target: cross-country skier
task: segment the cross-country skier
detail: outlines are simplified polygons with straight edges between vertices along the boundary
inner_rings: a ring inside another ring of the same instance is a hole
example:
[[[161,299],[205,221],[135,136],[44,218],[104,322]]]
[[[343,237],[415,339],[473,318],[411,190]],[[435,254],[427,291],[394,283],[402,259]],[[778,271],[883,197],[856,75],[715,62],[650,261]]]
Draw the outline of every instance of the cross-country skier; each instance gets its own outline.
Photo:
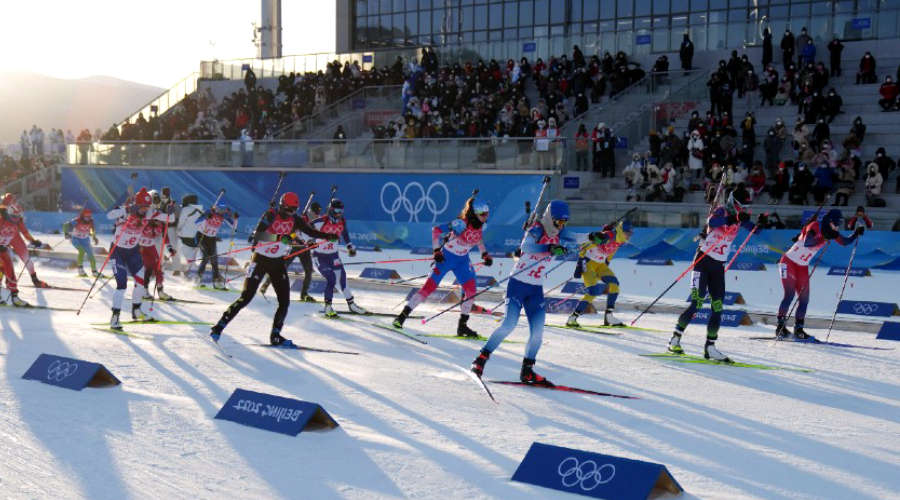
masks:
[[[178,235],[178,227],[181,210],[181,206],[176,203],[171,196],[171,189],[168,187],[163,187],[160,192],[159,201],[156,208],[161,212],[171,214],[170,220],[167,231],[167,240],[168,244],[175,252],[164,258],[164,263],[167,258],[172,264],[173,275],[178,275],[183,267],[180,250],[180,241]]]
[[[142,271],[143,262],[138,245],[147,220],[165,221],[168,216],[155,210],[151,211],[152,199],[144,187],[135,196],[133,205],[115,207],[106,214],[110,220],[123,220],[117,224],[113,251],[110,257],[116,282],[116,290],[113,296],[110,329],[121,330],[120,314],[129,275],[133,277],[135,283],[132,293],[132,320],[155,321],[153,317],[141,310],[145,285]]]
[[[181,209],[176,226],[176,233],[181,242],[185,255],[192,255],[191,259],[195,259],[199,250],[197,242],[197,235],[199,232],[197,221],[204,212],[203,206],[198,203],[198,198],[196,194],[187,194],[182,197]],[[183,266],[174,266],[173,276],[177,276],[184,271],[185,275],[190,266],[186,268]]]
[[[311,284],[313,269],[311,252],[309,250],[301,251],[308,248],[315,242],[312,239],[307,241],[301,238],[297,237],[293,241],[293,246],[289,257],[285,262],[285,267],[288,269],[295,258],[299,258],[304,271],[304,275],[301,292],[301,301],[310,302],[316,302],[315,298],[309,295],[308,291]],[[321,215],[321,205],[317,202],[312,202],[308,211],[302,215],[303,222],[309,224]],[[267,275],[264,281],[260,288],[261,293],[265,294],[271,282]]]
[[[484,226],[489,216],[489,205],[483,197],[476,194],[468,199],[459,216],[451,222],[435,226],[432,231],[434,262],[433,270],[422,288],[412,296],[403,310],[392,323],[395,328],[402,328],[404,322],[416,307],[427,299],[437,288],[444,277],[452,270],[466,297],[472,297],[476,291],[476,275],[468,255],[471,248],[477,245],[480,251],[485,266],[491,266],[493,261],[486,249],[483,240]],[[479,335],[467,325],[474,300],[470,299],[462,303],[457,331],[457,335],[463,337],[475,337]],[[447,234],[445,243],[442,234]]]
[[[586,249],[581,251],[574,277],[583,279],[586,292],[567,321],[566,326],[578,327],[577,319],[601,292],[600,282],[607,284],[607,304],[604,316],[604,326],[623,326],[622,322],[615,317],[613,313],[619,293],[619,282],[613,271],[609,267],[609,262],[621,246],[627,242],[633,233],[633,227],[631,221],[625,220],[614,226],[605,226],[600,234],[602,243],[590,243]]]
[[[270,344],[292,346],[292,341],[284,338],[280,333],[287,313],[290,300],[290,288],[285,261],[285,257],[293,248],[291,235],[302,233],[328,241],[336,241],[338,236],[312,229],[296,212],[299,208],[299,198],[294,192],[286,192],[280,199],[278,207],[269,209],[264,215],[248,242],[255,247],[240,297],[227,308],[216,325],[210,329],[210,338],[217,342],[226,326],[253,298],[264,276],[268,276],[275,291],[278,302],[278,307],[274,316],[270,336]]]
[[[8,246],[25,264],[27,270],[30,275],[35,288],[49,288],[49,285],[38,278],[33,261],[30,257],[27,246],[23,240],[28,240],[29,244],[34,248],[41,248],[42,242],[34,238],[29,232],[26,226],[25,221],[24,210],[17,204],[15,196],[11,193],[6,193],[3,197],[2,204],[8,207],[14,205],[18,207],[21,215],[19,219],[19,229]]]
[[[369,314],[366,310],[355,303],[352,292],[347,285],[346,273],[339,255],[339,246],[340,240],[327,240],[319,238],[313,251],[313,255],[318,271],[326,280],[324,296],[325,307],[324,312],[327,317],[337,317],[337,313],[332,308],[333,293],[335,285],[339,284],[346,300],[351,313],[360,314]],[[345,218],[343,217],[344,205],[340,199],[333,199],[330,204],[325,216],[318,218],[312,223],[312,227],[326,233],[342,237],[345,242],[349,257],[355,257],[356,251],[350,240]]]
[[[92,213],[89,208],[83,208],[78,217],[64,224],[64,237],[71,240],[72,245],[76,248],[77,252],[76,262],[78,267],[78,275],[83,277],[87,275],[83,266],[84,258],[86,254],[89,260],[93,276],[98,277],[99,273],[96,268],[96,262],[91,241],[95,245],[99,244],[96,234]]]
[[[809,301],[810,291],[809,262],[816,254],[832,240],[843,246],[853,243],[864,231],[864,227],[857,228],[850,237],[844,238],[839,232],[842,222],[842,215],[839,209],[831,209],[819,218],[806,225],[794,244],[779,260],[779,271],[784,291],[784,295],[779,307],[777,319],[776,335],[784,338],[793,336],[799,339],[806,339],[810,337],[803,329],[805,315]],[[799,296],[795,319],[796,317],[793,333],[786,327],[787,315],[795,296]]]
[[[226,222],[229,226],[236,227],[237,213],[232,219],[232,212],[226,204],[212,206],[195,221],[200,225],[196,238],[202,257],[197,270],[197,282],[199,283],[202,279],[207,263],[211,263],[213,274],[213,286],[217,289],[225,289],[225,278],[220,275],[217,253],[217,237],[219,229]]]
[[[693,318],[698,309],[702,307],[708,293],[711,304],[711,311],[707,329],[707,338],[704,350],[704,358],[727,363],[732,361],[715,347],[721,320],[725,290],[725,263],[728,257],[732,243],[741,227],[756,233],[761,231],[767,220],[766,214],[759,214],[756,225],[750,222],[751,214],[744,209],[748,200],[738,200],[732,191],[724,205],[716,207],[708,218],[695,259],[696,263],[692,273],[692,288],[690,305],[679,317],[668,346],[669,351],[676,354],[684,354],[680,342],[686,328]]]
[[[21,227],[22,211],[18,205],[13,204],[8,206],[4,205],[0,205],[0,271],[6,278],[7,287],[10,291],[12,304],[17,307],[24,307],[30,305],[18,297],[17,276],[12,261],[11,254],[8,250],[8,246],[13,242]]]
[[[144,282],[146,289],[144,298],[150,300],[153,295],[150,291],[150,281],[155,277],[157,285],[156,290],[160,300],[172,300],[171,296],[164,292],[164,274],[161,264],[160,250],[165,243],[168,255],[174,256],[176,252],[168,240],[168,223],[153,219],[147,220],[138,243],[145,270],[144,275]],[[169,215],[174,216],[174,207],[170,205],[163,209]],[[159,203],[153,206],[159,207]]]
[[[565,228],[569,218],[569,207],[564,201],[555,200],[550,202],[540,220],[528,229],[522,247],[522,256],[513,270],[507,289],[505,318],[503,324],[494,331],[471,366],[471,371],[481,378],[486,363],[493,352],[517,325],[522,310],[524,309],[530,326],[530,336],[527,344],[519,379],[524,383],[538,385],[554,385],[545,378],[535,373],[533,369],[538,351],[541,345],[545,318],[545,309],[543,285],[545,273],[550,265],[550,259],[554,256],[565,255],[578,244],[586,243],[591,240],[602,241],[599,233],[573,233]]]

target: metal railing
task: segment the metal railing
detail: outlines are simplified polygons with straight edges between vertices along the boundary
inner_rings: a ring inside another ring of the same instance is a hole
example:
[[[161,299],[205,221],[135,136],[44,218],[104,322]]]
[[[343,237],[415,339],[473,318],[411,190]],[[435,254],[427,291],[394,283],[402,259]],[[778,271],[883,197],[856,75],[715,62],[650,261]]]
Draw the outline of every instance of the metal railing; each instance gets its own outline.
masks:
[[[275,135],[280,139],[296,139],[320,136],[324,133],[330,136],[337,124],[334,120],[345,121],[349,113],[366,115],[366,112],[394,110],[399,116],[402,103],[400,97],[401,86],[368,86],[360,89],[338,100],[319,112],[304,117],[280,129]],[[346,137],[354,137],[360,134],[345,127]]]
[[[181,101],[187,96],[197,90],[197,85],[199,73],[195,71],[183,79],[164,92],[158,97],[148,103],[119,124],[119,128],[126,123],[135,124],[141,114],[147,121],[154,115],[162,115]]]

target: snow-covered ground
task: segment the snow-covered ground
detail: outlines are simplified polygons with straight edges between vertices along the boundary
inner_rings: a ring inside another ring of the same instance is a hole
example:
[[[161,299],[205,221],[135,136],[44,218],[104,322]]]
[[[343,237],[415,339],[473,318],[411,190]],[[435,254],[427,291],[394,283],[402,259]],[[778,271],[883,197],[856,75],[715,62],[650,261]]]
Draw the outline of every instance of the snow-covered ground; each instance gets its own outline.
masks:
[[[900,350],[868,350],[757,341],[747,337],[773,332],[763,325],[722,330],[719,347],[738,361],[816,370],[811,373],[675,363],[638,356],[663,351],[676,316],[650,313],[638,325],[660,331],[630,331],[616,337],[547,328],[536,369],[557,383],[641,398],[626,400],[492,385],[499,404],[494,404],[455,365],[468,366],[482,344],[430,337],[423,346],[380,328],[322,318],[315,304],[292,303],[283,335],[310,347],[362,352],[360,356],[257,348],[245,344],[266,342],[275,304],[258,296],[227,328],[221,344],[235,357],[230,364],[218,358],[213,347],[197,335],[209,327],[181,325],[137,325],[129,329],[153,340],[131,339],[92,329],[90,324],[109,321],[109,285],[80,313],[0,308],[0,495],[6,498],[154,499],[159,498],[414,499],[558,499],[568,494],[509,481],[533,441],[666,464],[686,491],[682,498],[723,499],[900,499]],[[236,387],[320,403],[341,425],[335,430],[305,432],[295,438],[212,419]],[[123,382],[120,387],[76,392],[20,379],[41,352],[104,363]],[[211,305],[155,304],[154,314],[160,318],[214,322],[237,294],[197,291],[178,278],[168,277],[167,291],[179,298],[209,301]],[[622,282],[624,300],[652,300],[686,266],[640,267],[618,259],[612,263]],[[781,296],[776,269],[729,274],[729,288],[743,293],[749,309],[768,310]],[[486,380],[517,380],[524,344],[506,342],[487,363]],[[888,300],[897,281],[893,273],[851,279],[844,298]],[[830,318],[843,277],[816,275],[811,313]],[[77,309],[85,293],[22,288],[21,297],[33,303]],[[357,301],[372,311],[398,312],[406,289],[394,291],[356,290]],[[830,341],[889,349],[896,345],[850,329],[832,331]],[[75,278],[73,271],[39,268],[41,277],[54,285],[88,289],[91,280]],[[422,333],[454,333],[458,315],[454,311],[422,326],[410,319],[409,326]],[[702,353],[704,327],[690,327],[684,343],[689,353]],[[390,264],[405,278],[426,273],[428,263]],[[475,316],[469,324],[487,335],[499,324],[491,317]],[[410,257],[402,252],[360,253],[353,261]],[[669,293],[670,304],[683,303],[689,289],[685,279]],[[569,263],[548,278],[550,287],[572,275]],[[489,271],[506,276],[512,261],[499,259]],[[528,339],[524,319],[510,340]],[[632,320],[638,313],[622,308],[621,319]],[[550,315],[547,322],[561,323],[565,317]],[[427,305],[421,311],[436,311],[443,306]]]

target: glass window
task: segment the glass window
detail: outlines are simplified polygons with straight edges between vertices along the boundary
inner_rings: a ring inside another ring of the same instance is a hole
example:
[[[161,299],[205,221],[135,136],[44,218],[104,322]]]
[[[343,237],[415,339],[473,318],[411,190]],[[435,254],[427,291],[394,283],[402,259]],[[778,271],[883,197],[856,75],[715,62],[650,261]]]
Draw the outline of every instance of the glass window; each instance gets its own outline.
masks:
[[[830,14],[832,10],[831,5],[827,2],[818,2],[812,4],[812,14],[817,15]]]
[[[396,12],[395,13],[404,11],[405,5],[405,1],[403,0],[393,0],[393,12]]]
[[[406,0],[406,10],[408,11],[417,10],[418,8],[418,0]]]
[[[728,19],[731,21],[744,21],[748,19],[747,10],[745,9],[733,9],[728,12]]]
[[[391,11],[391,0],[380,0],[380,12],[381,14],[390,13]]]
[[[419,0],[419,5],[420,9],[425,9],[432,8],[432,0]]]
[[[518,36],[523,39],[528,39],[533,38],[534,34],[534,31],[532,27],[527,27],[525,28],[520,28],[518,31],[519,35]]]
[[[572,0],[572,20],[576,22],[583,19],[582,0]],[[587,1],[594,3],[589,0]]]
[[[744,8],[748,7],[748,0],[730,0],[730,6],[733,8],[738,8],[736,7]],[[752,2],[754,7],[761,2],[755,1],[753,2]]]
[[[769,11],[769,15],[770,19],[784,19],[788,18],[788,6],[775,6],[774,7],[770,7]],[[772,32],[775,33],[775,31]]]
[[[550,34],[553,35],[561,35],[565,34],[565,26],[561,25],[554,25],[556,26],[551,26],[550,30]]]
[[[487,29],[488,13],[488,9],[486,5],[483,5],[475,7],[474,15],[475,29],[478,30],[482,30]]]
[[[699,14],[691,14],[690,18],[690,22],[691,26],[702,25],[706,25],[708,22],[708,13],[701,13]]]
[[[710,24],[708,27],[708,50],[721,50],[726,48],[726,37],[728,29],[725,24]]]
[[[712,9],[722,9],[727,8],[727,0],[709,0],[709,8]]]
[[[441,34],[443,30],[442,31],[443,11],[434,10],[432,16],[432,33],[436,35]]]
[[[358,16],[365,16],[366,14],[367,1],[365,0],[357,0],[356,5],[356,13],[354,13]]]
[[[688,0],[671,0],[671,12],[675,13],[688,12]]]
[[[838,1],[834,2],[834,13],[853,13],[854,3],[852,0],[846,0],[844,1]]]
[[[501,29],[503,25],[503,18],[502,14],[503,4],[492,4],[489,9],[489,15],[488,24],[491,30],[496,30]]]
[[[743,46],[745,42],[745,34],[746,32],[745,23],[740,23],[735,22],[726,24],[727,38],[727,48],[739,48]]]
[[[670,0],[653,0],[653,13],[657,15],[668,14],[670,11]],[[643,3],[642,1],[638,3]]]
[[[420,11],[419,16],[419,22],[418,27],[421,34],[427,34],[432,32],[431,21],[431,11]]]
[[[655,52],[666,52],[670,50],[670,33],[668,29],[655,29],[652,34],[652,50]]]
[[[634,29],[639,30],[649,30],[651,27],[651,18],[638,18],[634,20]],[[642,31],[638,34],[649,34],[649,31]]]
[[[600,3],[596,0],[585,0],[584,9],[583,20],[594,20],[598,19],[599,15],[599,11]]]
[[[878,16],[877,22],[878,34],[879,38],[895,38],[898,28],[898,11],[888,11],[886,12],[882,11],[881,15]],[[835,24],[835,32],[838,32],[839,25]]]
[[[545,26],[535,26],[534,31],[534,36],[537,38],[546,37],[548,34],[548,28]]]
[[[619,18],[630,17],[634,15],[633,0],[618,0],[617,2],[618,8],[617,12]]]
[[[802,16],[804,17],[809,15],[809,4],[792,4],[790,7],[790,16],[793,18]]]
[[[367,4],[368,6],[367,11],[368,15],[375,15],[379,14],[379,0],[368,0]]]
[[[616,19],[615,4],[615,0],[600,0],[600,19]]]
[[[410,12],[406,14],[406,29],[408,35],[414,35],[418,33],[418,16],[416,12]]]
[[[507,29],[503,30],[505,40],[512,40],[518,38],[518,30],[513,28],[514,29]]]
[[[534,25],[545,25],[549,23],[549,0],[536,0],[534,6],[535,10],[534,15]]]
[[[651,14],[651,1],[643,1],[637,0],[635,7],[635,16],[647,16]]]
[[[489,30],[488,34],[491,41],[497,41],[501,40],[503,35],[503,30],[493,29]]]
[[[661,28],[668,27],[669,25],[669,18],[667,17],[658,17],[653,19],[653,27],[656,28]]]
[[[504,5],[504,27],[513,27],[518,25],[518,4],[512,3],[508,3]]]
[[[475,42],[480,42],[487,41],[487,32],[485,31],[476,31],[474,34],[474,38],[473,38]]]
[[[391,29],[392,24],[390,15],[384,15],[380,16],[380,26],[382,30],[389,33]]]
[[[564,6],[558,3],[551,4],[550,19],[551,24],[560,24],[565,22],[565,14],[566,14]],[[581,18],[572,17],[573,20],[577,20]]]
[[[726,13],[723,11],[714,11],[709,12],[708,23],[718,23],[726,21]]]
[[[690,0],[691,11],[694,12],[704,11],[708,9],[708,0]]]
[[[519,26],[529,26],[533,25],[533,2],[529,0],[520,2],[519,7]]]
[[[682,27],[687,26],[687,16],[673,16],[671,19],[672,22],[672,26],[678,27]]]

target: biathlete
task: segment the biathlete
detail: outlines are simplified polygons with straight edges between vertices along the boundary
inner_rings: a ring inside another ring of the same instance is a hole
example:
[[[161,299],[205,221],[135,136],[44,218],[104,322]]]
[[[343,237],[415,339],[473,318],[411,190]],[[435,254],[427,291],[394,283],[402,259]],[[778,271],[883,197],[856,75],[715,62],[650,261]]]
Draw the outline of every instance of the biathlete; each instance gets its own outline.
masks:
[[[566,326],[579,327],[577,319],[602,291],[600,287],[601,282],[607,285],[607,304],[604,316],[604,326],[612,326],[617,327],[624,326],[623,322],[616,318],[613,313],[619,293],[619,282],[613,271],[609,267],[609,262],[614,256],[618,249],[628,241],[633,233],[633,227],[630,221],[625,220],[614,226],[605,226],[600,234],[599,239],[600,243],[590,243],[586,249],[580,252],[580,258],[574,275],[575,279],[582,277],[586,292],[568,319]]]
[[[91,243],[92,241],[94,246],[99,244],[97,237],[91,210],[88,208],[83,208],[78,217],[65,223],[63,229],[65,239],[69,239],[77,251],[76,261],[78,268],[78,276],[83,277],[88,276],[83,267],[84,257],[87,256],[91,267],[91,274],[95,277],[100,276],[96,268],[96,261]]]
[[[702,308],[708,293],[711,304],[711,312],[707,328],[707,337],[704,350],[704,358],[722,362],[731,363],[730,359],[715,347],[720,327],[725,289],[725,264],[730,252],[731,246],[741,227],[757,234],[767,222],[766,214],[760,214],[755,225],[750,220],[751,216],[744,208],[746,201],[738,201],[731,193],[725,204],[715,208],[707,219],[707,224],[701,235],[702,239],[696,254],[691,284],[692,288],[690,305],[679,317],[667,349],[674,354],[684,354],[680,342],[686,328],[693,318],[698,309]]]
[[[202,255],[201,261],[197,269],[197,283],[201,282],[207,263],[211,263],[213,275],[212,279],[214,289],[225,289],[225,278],[219,274],[219,266],[217,254],[217,236],[220,227],[225,223],[236,229],[238,214],[234,212],[234,218],[228,205],[217,205],[212,207],[195,220],[200,225],[196,237],[196,241]]]
[[[355,303],[352,292],[347,285],[346,273],[339,255],[339,249],[340,237],[345,241],[349,257],[355,257],[356,251],[350,240],[345,218],[343,217],[344,205],[340,199],[333,199],[329,205],[326,215],[315,220],[312,224],[313,228],[330,235],[340,236],[338,239],[317,239],[313,255],[318,271],[326,280],[324,295],[324,312],[327,317],[338,317],[337,313],[332,309],[332,300],[335,286],[339,284],[342,292],[348,304],[350,312],[356,314],[369,314],[366,310]]]
[[[29,254],[27,245],[24,240],[27,240],[33,248],[41,248],[42,242],[34,238],[29,232],[26,226],[25,221],[24,210],[17,204],[15,196],[11,193],[6,193],[3,197],[1,204],[8,207],[13,206],[18,206],[20,215],[18,222],[19,228],[12,240],[7,246],[23,261],[35,288],[51,288],[48,284],[39,279],[35,270],[34,263]]]
[[[329,241],[336,240],[337,236],[313,229],[296,213],[299,208],[299,198],[294,192],[287,192],[280,197],[279,207],[268,209],[248,241],[254,248],[240,297],[227,308],[217,323],[210,330],[210,338],[218,343],[224,329],[234,318],[254,297],[264,275],[270,279],[278,301],[278,307],[275,313],[270,334],[270,341],[272,345],[289,347],[293,345],[292,341],[283,337],[281,332],[290,302],[290,289],[285,258],[293,248],[292,234],[304,233],[310,236]]]
[[[148,220],[166,221],[168,214],[163,214],[156,210],[150,211],[152,200],[145,187],[134,196],[134,205],[116,206],[106,214],[109,219],[119,221],[116,225],[114,247],[109,262],[112,268],[116,282],[116,290],[113,296],[110,329],[121,330],[120,314],[128,281],[128,275],[132,276],[135,283],[132,293],[132,319],[140,321],[156,321],[153,317],[141,310],[145,287],[144,277],[142,271],[144,265],[138,245]]]
[[[314,242],[313,238],[307,241],[292,233],[292,249],[289,256],[285,262],[285,267],[289,268],[294,259],[298,258],[304,270],[304,276],[301,291],[301,301],[310,302],[318,302],[308,293],[311,283],[313,271],[312,256],[309,248]],[[308,224],[320,216],[321,212],[321,205],[317,202],[313,202],[308,210],[301,216],[304,222]],[[270,280],[267,275],[260,289],[261,293],[265,294],[270,284]]]
[[[800,339],[806,339],[810,337],[804,330],[805,317],[810,295],[809,262],[816,254],[832,240],[843,246],[853,243],[864,231],[864,227],[858,227],[847,239],[839,233],[842,223],[842,215],[839,209],[831,209],[820,217],[819,220],[814,220],[805,226],[794,244],[779,260],[778,268],[784,291],[784,295],[779,307],[777,319],[776,334],[782,338],[793,337]],[[794,332],[790,331],[786,326],[788,310],[796,295],[799,299],[795,316]]]
[[[13,204],[8,206],[4,205],[0,205],[0,271],[6,278],[7,287],[10,291],[12,305],[18,307],[27,307],[29,304],[18,297],[17,279],[10,252],[8,251],[8,247],[13,241],[20,230],[20,224],[22,217],[22,209],[17,205]]]
[[[452,271],[461,286],[466,297],[474,297],[476,290],[476,275],[468,255],[471,247],[478,245],[485,266],[491,266],[493,261],[486,249],[483,240],[484,226],[489,216],[489,204],[482,197],[475,195],[468,199],[459,217],[450,222],[434,227],[432,233],[434,260],[433,270],[422,288],[412,296],[402,311],[393,322],[393,327],[402,328],[404,322],[416,307],[427,299],[437,288],[448,272]],[[479,335],[467,325],[474,299],[468,299],[462,303],[457,331],[457,335],[463,337],[475,337]],[[442,233],[447,235],[446,242],[442,243]]]
[[[145,269],[144,280],[146,290],[144,299],[152,299],[153,294],[149,291],[150,281],[155,277],[157,285],[156,289],[159,300],[173,300],[171,296],[164,292],[164,274],[161,264],[160,250],[165,243],[168,255],[173,256],[177,253],[168,239],[168,224],[152,219],[146,222],[138,244]],[[166,213],[174,218],[174,208],[171,204],[161,209],[156,209],[161,213]],[[160,208],[159,204],[153,205]]]
[[[545,273],[549,268],[551,257],[565,255],[577,245],[593,240],[602,241],[598,233],[573,233],[565,228],[569,218],[569,207],[564,201],[554,200],[549,204],[540,220],[529,228],[523,241],[521,257],[513,270],[507,286],[505,319],[501,326],[495,330],[471,365],[471,370],[476,376],[481,377],[486,363],[493,352],[517,325],[522,310],[524,309],[531,329],[520,374],[521,383],[553,386],[546,378],[535,373],[533,369],[541,345],[545,318],[545,307],[543,285]]]

